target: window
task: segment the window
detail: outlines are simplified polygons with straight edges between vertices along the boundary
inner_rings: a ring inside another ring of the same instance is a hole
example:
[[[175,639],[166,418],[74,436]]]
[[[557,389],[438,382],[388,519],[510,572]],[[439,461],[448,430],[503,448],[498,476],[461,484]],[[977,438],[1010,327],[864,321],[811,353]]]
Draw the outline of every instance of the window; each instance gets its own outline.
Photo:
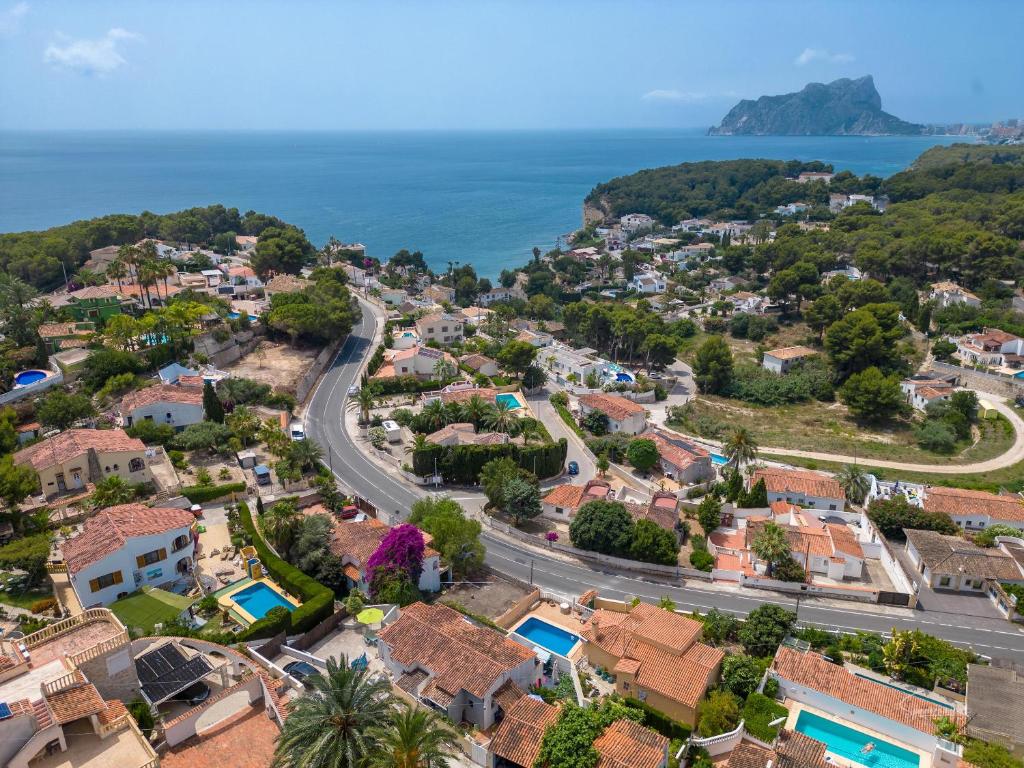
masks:
[[[188,546],[191,541],[191,537],[187,535],[180,535],[174,539],[172,546],[172,551],[176,552]]]
[[[951,582],[951,577],[947,576],[942,576],[939,581],[939,586],[949,586]]]
[[[116,571],[93,579],[89,582],[91,591],[96,592],[113,585],[119,584],[123,583],[123,578],[120,571]]]
[[[134,472],[141,471],[145,467],[144,460],[140,458],[134,458],[129,461],[128,468],[130,472]]]
[[[833,511],[837,509],[837,506],[834,504],[830,504],[829,506],[829,510],[833,510]]]
[[[160,549],[152,551],[136,557],[137,567],[141,568],[161,561],[167,557],[166,549],[160,547]]]

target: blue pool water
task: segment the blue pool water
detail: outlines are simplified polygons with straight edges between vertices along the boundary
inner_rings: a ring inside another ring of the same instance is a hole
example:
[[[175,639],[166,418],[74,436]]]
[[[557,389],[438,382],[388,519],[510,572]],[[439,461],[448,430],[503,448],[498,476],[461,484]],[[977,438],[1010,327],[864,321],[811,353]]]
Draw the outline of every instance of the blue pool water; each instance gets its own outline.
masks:
[[[624,372],[618,372],[615,377],[617,381],[622,382],[626,382],[628,383],[633,381],[633,377],[629,374]]]
[[[566,656],[581,638],[576,635],[546,622],[536,617],[530,617],[514,631],[534,644],[562,656]]]
[[[715,453],[711,453],[710,456],[711,462],[715,465],[724,465],[728,463],[728,459],[720,454]]]
[[[505,403],[510,409],[515,410],[522,407],[516,395],[509,393],[503,393],[495,395],[495,401],[498,403]]]
[[[825,744],[828,750],[839,756],[871,768],[918,768],[919,756],[915,753],[883,740],[804,710],[800,713],[796,725],[796,731]],[[875,746],[870,752],[865,753],[861,751],[869,742]]]
[[[949,709],[954,709],[953,706],[940,700],[921,695],[913,692],[885,682],[861,673],[854,673],[859,677],[885,686],[899,691],[936,705]]]
[[[42,380],[47,377],[47,372],[40,370],[27,370],[18,373],[15,377],[15,384],[21,386],[26,386]]]
[[[237,319],[240,317],[240,313],[232,311],[227,313],[227,317],[230,319]],[[249,317],[250,322],[256,322],[258,319],[258,317],[250,314]]]
[[[1022,371],[1015,374],[1014,373],[1014,378],[1017,378],[1024,379],[1024,371]]]
[[[286,600],[278,593],[263,583],[258,582],[230,596],[233,601],[256,619],[262,619],[273,607],[283,607],[290,611],[294,610],[295,606]]]

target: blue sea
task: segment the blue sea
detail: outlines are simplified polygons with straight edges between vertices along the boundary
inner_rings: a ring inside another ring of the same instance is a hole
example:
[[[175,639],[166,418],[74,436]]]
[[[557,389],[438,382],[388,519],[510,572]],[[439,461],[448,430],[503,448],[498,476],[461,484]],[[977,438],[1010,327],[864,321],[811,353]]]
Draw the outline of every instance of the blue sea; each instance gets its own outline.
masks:
[[[445,270],[449,261],[473,264],[480,276],[495,277],[501,269],[525,263],[533,247],[554,248],[557,237],[580,226],[583,198],[596,183],[642,169],[688,161],[751,158],[822,160],[842,170],[886,176],[903,169],[930,145],[954,143],[949,137],[709,137],[695,130],[621,130],[613,131],[463,132],[0,132],[0,232],[38,229],[115,212],[165,212],[215,203],[276,215],[303,228],[317,246],[333,235],[343,241],[363,241],[371,255],[384,258],[403,248],[422,251],[433,268]]]

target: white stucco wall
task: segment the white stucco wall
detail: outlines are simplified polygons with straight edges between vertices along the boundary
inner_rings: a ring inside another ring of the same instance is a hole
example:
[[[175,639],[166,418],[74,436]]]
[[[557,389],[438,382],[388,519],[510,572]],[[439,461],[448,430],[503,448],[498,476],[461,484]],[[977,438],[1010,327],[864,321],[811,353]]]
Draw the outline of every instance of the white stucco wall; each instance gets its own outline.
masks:
[[[195,405],[173,402],[161,401],[137,408],[126,414],[126,426],[131,426],[148,418],[159,424],[168,424],[180,430],[190,425],[202,422],[204,418],[204,412],[201,404]]]

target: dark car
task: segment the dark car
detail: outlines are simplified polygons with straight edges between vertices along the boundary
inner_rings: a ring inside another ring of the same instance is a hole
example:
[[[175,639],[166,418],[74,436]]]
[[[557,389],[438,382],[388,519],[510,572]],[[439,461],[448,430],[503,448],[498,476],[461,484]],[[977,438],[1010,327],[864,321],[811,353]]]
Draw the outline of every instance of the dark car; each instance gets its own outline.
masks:
[[[569,461],[567,465],[567,470],[569,475],[579,475],[579,464],[575,461]]]
[[[183,701],[194,707],[206,701],[209,697],[211,692],[209,687],[201,681],[194,684],[180,693],[175,698],[176,700]]]
[[[304,661],[295,661],[289,663],[283,667],[284,672],[305,685],[306,685],[306,678],[320,673],[318,669],[311,664]]]
[[[339,514],[339,517],[344,520],[349,520],[354,518],[358,515],[359,511],[357,507],[353,505],[346,505]]]

